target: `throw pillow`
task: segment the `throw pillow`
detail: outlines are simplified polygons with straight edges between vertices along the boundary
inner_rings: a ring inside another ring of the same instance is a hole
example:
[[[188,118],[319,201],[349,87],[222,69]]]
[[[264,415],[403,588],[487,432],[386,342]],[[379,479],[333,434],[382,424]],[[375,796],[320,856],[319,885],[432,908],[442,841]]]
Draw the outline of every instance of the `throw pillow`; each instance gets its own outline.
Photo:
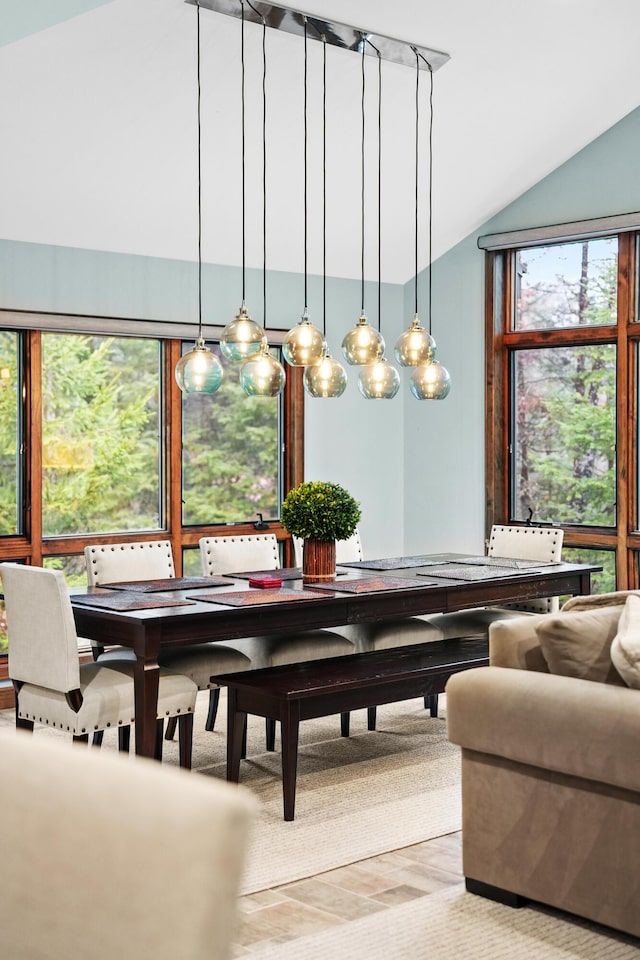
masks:
[[[611,654],[612,662],[628,687],[640,688],[640,595],[631,595],[627,599],[619,621],[618,632],[611,645]]]
[[[640,597],[640,591],[617,591],[609,593],[589,595],[577,595],[572,597],[564,603],[561,609],[564,612],[592,609],[596,607],[619,605],[624,605],[629,596],[636,596]]]
[[[597,607],[581,611],[542,617],[536,629],[542,652],[551,673],[601,682],[623,685],[623,681],[612,663],[611,654],[612,642],[618,631],[619,620],[624,608],[620,605],[605,607]]]

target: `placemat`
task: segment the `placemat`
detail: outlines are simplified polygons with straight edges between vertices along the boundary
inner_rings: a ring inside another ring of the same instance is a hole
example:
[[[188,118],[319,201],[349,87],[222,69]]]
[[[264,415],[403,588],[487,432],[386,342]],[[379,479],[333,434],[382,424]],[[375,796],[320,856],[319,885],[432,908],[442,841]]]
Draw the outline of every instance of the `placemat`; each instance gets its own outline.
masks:
[[[199,594],[195,599],[213,603],[235,606],[241,606],[264,605],[273,603],[303,600],[318,600],[318,595],[305,591],[291,591],[279,589],[256,589],[254,590],[223,593]]]
[[[342,567],[348,567],[377,570],[388,570],[427,566],[433,565],[442,562],[440,561],[429,560],[427,556],[410,556],[412,557],[389,558],[385,559],[354,561],[337,564]]]
[[[183,577],[111,583],[100,584],[100,586],[110,589],[148,593],[187,589],[209,588],[217,586],[229,586],[229,579],[219,579],[208,577],[197,577]]]
[[[419,584],[407,579],[397,579],[381,576],[377,577],[340,581],[340,583],[330,582],[309,584],[310,589],[317,590],[333,590],[339,592],[359,593],[378,592],[394,589],[414,589],[418,586],[422,587],[426,584],[422,580]]]
[[[126,611],[150,608],[156,608],[183,605],[192,605],[193,600],[179,600],[157,595],[153,596],[140,595],[140,593],[126,593],[122,591],[109,594],[85,595],[72,595],[71,599],[73,603],[117,611]]]
[[[301,568],[277,568],[271,569],[252,571],[244,571],[227,574],[227,577],[239,579],[248,579],[256,577],[262,577],[269,576],[283,580],[302,579],[303,574]]]
[[[457,561],[457,563],[464,564],[506,568],[523,569],[535,569],[555,565],[557,561],[545,561],[498,557],[465,557]]]
[[[447,563],[439,566],[433,566],[425,576],[467,581],[479,581],[491,579],[499,579],[525,575],[527,571],[485,565],[477,566],[470,564]],[[416,576],[423,576],[419,572]]]

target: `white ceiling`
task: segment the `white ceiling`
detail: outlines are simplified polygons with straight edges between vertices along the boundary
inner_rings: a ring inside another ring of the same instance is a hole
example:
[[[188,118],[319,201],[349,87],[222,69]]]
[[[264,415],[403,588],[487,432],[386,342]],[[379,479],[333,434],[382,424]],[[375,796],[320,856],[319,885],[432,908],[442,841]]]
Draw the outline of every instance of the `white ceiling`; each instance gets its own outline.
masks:
[[[4,145],[0,155],[0,236],[10,239],[191,260],[197,257],[195,7],[180,0],[34,0],[29,4],[0,0],[0,89],[12,93],[0,99],[0,123]],[[306,12],[448,52],[452,59],[435,74],[433,253],[437,257],[628,113],[640,103],[639,0],[341,0],[300,0]],[[239,20],[202,9],[202,142],[203,260],[236,265],[241,262]],[[303,171],[303,43],[298,37],[268,30],[268,267],[302,272],[304,264]],[[328,52],[327,270],[330,276],[360,277],[360,57],[331,47]],[[414,71],[386,62],[383,67],[382,279],[402,283],[414,274]],[[247,266],[262,265],[261,28],[247,24]],[[308,268],[321,273],[321,43],[309,42],[309,167]],[[377,277],[377,65],[367,58],[366,231],[365,273]],[[427,264],[427,79],[423,82],[419,266]]]

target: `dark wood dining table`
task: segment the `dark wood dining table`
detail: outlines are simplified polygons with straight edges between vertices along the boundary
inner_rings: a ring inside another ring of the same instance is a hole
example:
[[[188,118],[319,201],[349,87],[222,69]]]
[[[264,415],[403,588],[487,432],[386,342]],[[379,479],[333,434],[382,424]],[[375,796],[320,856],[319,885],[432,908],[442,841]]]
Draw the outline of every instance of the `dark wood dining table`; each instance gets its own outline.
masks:
[[[386,569],[383,561],[369,561],[374,567],[344,565],[329,589],[316,589],[299,579],[283,579],[281,591],[285,599],[266,596],[273,591],[249,590],[247,575],[222,577],[202,586],[202,578],[180,580],[159,592],[138,593],[145,603],[170,604],[126,609],[125,594],[113,588],[72,588],[71,599],[78,634],[105,645],[122,645],[135,651],[136,658],[134,674],[135,696],[136,754],[154,757],[159,670],[158,659],[161,649],[252,636],[270,636],[356,623],[423,615],[552,596],[587,594],[591,591],[591,574],[601,570],[601,566],[565,563],[543,564],[516,570],[498,567],[488,573],[479,565],[481,558],[470,558],[466,555],[448,553],[408,558],[405,568],[392,558]],[[471,560],[469,576],[476,579],[458,579],[460,560]],[[212,598],[230,593],[241,594],[231,602],[212,602]],[[110,609],[110,597],[120,597]],[[89,606],[97,600],[108,606]],[[445,576],[449,564],[450,577]]]

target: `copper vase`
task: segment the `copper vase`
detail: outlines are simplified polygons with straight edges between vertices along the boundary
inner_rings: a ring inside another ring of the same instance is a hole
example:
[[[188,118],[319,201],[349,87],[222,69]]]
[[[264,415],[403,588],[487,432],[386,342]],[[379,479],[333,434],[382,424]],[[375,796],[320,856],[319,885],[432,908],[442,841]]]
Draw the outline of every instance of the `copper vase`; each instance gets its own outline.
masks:
[[[334,579],[336,574],[336,541],[325,541],[306,539],[303,546],[303,581],[308,582],[315,582]]]

